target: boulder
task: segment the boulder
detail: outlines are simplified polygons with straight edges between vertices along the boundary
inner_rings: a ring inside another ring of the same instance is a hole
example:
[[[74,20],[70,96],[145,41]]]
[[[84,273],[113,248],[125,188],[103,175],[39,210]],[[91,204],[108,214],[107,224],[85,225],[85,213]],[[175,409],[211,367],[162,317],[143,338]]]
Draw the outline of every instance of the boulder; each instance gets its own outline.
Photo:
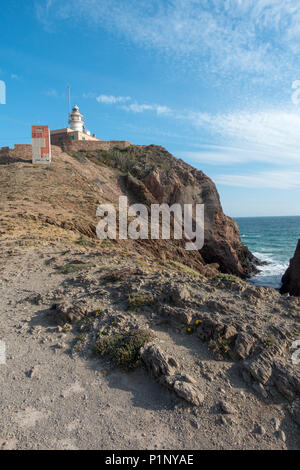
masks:
[[[167,305],[164,305],[159,308],[159,313],[167,319],[168,319],[170,323],[176,322],[182,324],[190,324],[192,321],[193,317],[193,313],[191,310],[183,308],[176,307],[172,307]]]
[[[273,360],[267,353],[263,353],[258,356],[248,361],[243,364],[244,367],[258,383],[265,384],[267,383],[271,376],[273,371]]]
[[[289,267],[282,278],[282,286],[280,290],[280,294],[284,294],[288,293],[292,296],[300,296],[300,239],[298,242],[295,253],[293,257],[290,261]]]
[[[229,403],[228,403],[225,401],[220,401],[219,406],[220,409],[223,414],[236,414],[237,412],[235,408]]]
[[[204,400],[204,396],[198,388],[196,380],[192,377],[188,375],[180,373],[177,363],[173,358],[167,356],[161,349],[161,348],[154,343],[147,343],[140,351],[141,357],[147,369],[154,378],[158,379],[160,383],[175,393],[189,403],[196,406],[200,406]]]
[[[89,309],[85,302],[79,302],[72,304],[67,302],[63,302],[56,305],[55,312],[55,319],[58,324],[72,323],[71,324],[77,323],[82,320],[89,313]]]
[[[152,376],[158,379],[165,376],[174,374],[175,370],[174,363],[173,359],[168,357],[155,343],[150,343],[140,350],[141,357],[148,370]]]
[[[204,401],[204,395],[201,393],[196,385],[189,382],[184,381],[180,375],[177,379],[175,375],[174,381],[172,377],[168,382],[168,377],[166,383],[169,383],[174,392],[180,397],[186,401],[196,406],[201,406]]]
[[[243,332],[240,332],[237,337],[235,343],[234,349],[234,353],[238,359],[244,360],[249,357],[252,347],[254,343],[254,338],[248,334]]]
[[[216,320],[209,318],[205,318],[202,322],[200,326],[197,330],[196,335],[198,337],[203,341],[208,341],[211,339],[217,338],[223,334],[224,333],[225,325],[221,323]]]

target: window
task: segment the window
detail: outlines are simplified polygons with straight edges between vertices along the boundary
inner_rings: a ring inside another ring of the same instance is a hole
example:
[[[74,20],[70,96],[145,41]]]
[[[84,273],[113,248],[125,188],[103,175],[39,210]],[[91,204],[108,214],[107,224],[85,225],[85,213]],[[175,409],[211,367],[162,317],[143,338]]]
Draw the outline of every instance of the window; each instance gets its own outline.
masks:
[[[71,136],[71,140],[74,140],[74,136]]]

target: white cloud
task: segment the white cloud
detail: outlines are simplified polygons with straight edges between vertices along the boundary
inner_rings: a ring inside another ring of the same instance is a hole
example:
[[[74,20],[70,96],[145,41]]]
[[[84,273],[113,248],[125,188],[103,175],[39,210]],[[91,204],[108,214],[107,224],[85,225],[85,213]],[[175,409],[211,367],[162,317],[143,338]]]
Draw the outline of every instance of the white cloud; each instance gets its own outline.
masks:
[[[230,186],[252,188],[262,188],[285,189],[291,189],[300,188],[300,171],[288,170],[284,170],[282,171],[266,171],[245,175],[229,174],[217,175],[213,178],[216,183]]]
[[[206,128],[213,136],[223,143],[221,146],[210,149],[201,148],[199,152],[191,152],[184,155],[195,160],[199,153],[199,159],[203,158],[203,161],[214,163],[226,162],[231,163],[241,163],[259,161],[278,165],[290,163],[300,165],[300,114],[293,111],[287,111],[273,109],[269,110],[256,112],[237,112],[212,115],[200,113],[186,113],[186,119],[191,121],[198,129]]]
[[[229,146],[222,146],[206,145],[204,146],[198,146],[198,151],[193,151],[183,152],[180,156],[184,159],[199,164],[204,163],[214,165],[230,165],[240,163],[250,162],[264,157],[257,154],[257,152],[253,150],[247,150],[244,148],[236,148]]]
[[[171,109],[166,106],[154,104],[148,105],[150,104],[143,104],[134,103],[121,107],[127,111],[130,111],[136,113],[142,113],[145,111],[153,111],[157,113],[159,115],[164,115],[172,113]]]
[[[231,186],[253,188],[291,189],[300,188],[300,115],[294,111],[272,110],[258,112],[240,112],[214,115],[187,113],[187,119],[191,120],[196,127],[200,129],[204,127],[214,134],[214,138],[219,137],[222,145],[212,145],[200,146],[197,150],[190,152],[184,152],[179,156],[198,165],[205,164],[226,166],[234,165],[235,169],[244,164],[248,164],[247,170],[242,170],[238,173],[221,174],[211,175],[216,183]],[[265,170],[253,172],[251,164],[256,164],[264,165]]]
[[[128,96],[101,95],[96,98],[99,103],[116,105],[121,104],[121,109],[135,113],[153,112],[159,115],[170,117],[188,125],[193,125],[196,130],[208,132],[213,142],[220,142],[220,145],[206,145],[198,146],[197,150],[182,153],[180,156],[193,162],[224,165],[257,162],[262,162],[274,165],[291,164],[300,166],[300,113],[296,112],[294,108],[284,110],[280,109],[268,109],[260,111],[239,111],[228,113],[213,114],[186,110],[179,111],[160,104],[142,104],[135,102],[124,104],[123,103],[132,99]]]
[[[188,67],[193,66],[201,69],[203,73],[214,70],[219,74],[225,73],[233,75],[236,70],[262,74],[273,71],[273,79],[290,71],[298,71],[297,57],[293,55],[300,50],[300,2],[293,0],[222,0],[171,0],[163,2],[159,0],[128,0],[124,3],[117,0],[66,0],[49,0],[39,5],[37,12],[39,19],[47,24],[55,23],[60,20],[76,23],[88,22],[90,26],[103,28],[123,37],[141,47],[155,49],[165,54],[180,57]]]
[[[122,104],[121,108],[129,112],[138,113],[142,113],[146,111],[152,111],[157,113],[157,115],[164,115],[169,114],[173,111],[168,107],[163,105],[155,104],[140,104],[136,102],[124,105],[123,103],[133,100],[130,96],[122,96],[106,95],[100,94],[96,99],[98,103],[110,104],[114,105],[115,104]],[[89,93],[82,95],[86,98],[89,97],[93,97],[93,94]]]
[[[110,104],[124,103],[131,100],[131,97],[127,96],[128,97],[123,96],[119,96],[107,95],[102,94],[97,97],[96,98],[97,102],[101,103]]]

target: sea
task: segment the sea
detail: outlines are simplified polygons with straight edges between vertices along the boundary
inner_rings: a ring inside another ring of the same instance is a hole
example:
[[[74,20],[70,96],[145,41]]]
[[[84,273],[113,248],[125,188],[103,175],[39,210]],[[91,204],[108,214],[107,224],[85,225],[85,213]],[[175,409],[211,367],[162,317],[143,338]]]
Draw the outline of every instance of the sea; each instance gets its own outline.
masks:
[[[281,285],[281,278],[288,266],[289,262],[295,251],[298,239],[300,238],[300,216],[284,216],[280,217],[245,217],[235,218],[240,230],[242,241],[257,258],[268,263],[267,265],[259,267],[260,273],[249,280],[256,285],[263,286],[270,286],[279,289]]]

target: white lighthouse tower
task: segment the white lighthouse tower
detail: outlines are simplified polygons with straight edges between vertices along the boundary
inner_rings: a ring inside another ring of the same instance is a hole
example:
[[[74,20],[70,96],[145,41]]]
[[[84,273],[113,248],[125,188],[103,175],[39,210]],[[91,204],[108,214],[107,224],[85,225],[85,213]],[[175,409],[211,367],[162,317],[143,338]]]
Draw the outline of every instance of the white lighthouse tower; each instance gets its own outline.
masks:
[[[78,106],[76,104],[72,109],[71,113],[70,98],[70,86],[68,86],[69,110],[69,119],[68,121],[69,127],[55,130],[51,131],[51,144],[61,146],[66,143],[74,141],[99,141],[94,133],[91,137],[91,132],[85,128],[85,123],[83,118],[83,114],[81,114]]]
[[[68,122],[72,131],[76,131],[84,133],[90,136],[90,131],[85,128],[85,124],[83,118],[83,114],[80,113],[79,108],[76,104],[72,109],[72,113],[69,116],[69,120]]]
[[[84,123],[83,116],[79,111],[79,107],[76,105],[75,105],[72,110],[72,112],[69,117],[69,121],[68,122],[70,126],[70,129],[74,131],[84,132]]]

